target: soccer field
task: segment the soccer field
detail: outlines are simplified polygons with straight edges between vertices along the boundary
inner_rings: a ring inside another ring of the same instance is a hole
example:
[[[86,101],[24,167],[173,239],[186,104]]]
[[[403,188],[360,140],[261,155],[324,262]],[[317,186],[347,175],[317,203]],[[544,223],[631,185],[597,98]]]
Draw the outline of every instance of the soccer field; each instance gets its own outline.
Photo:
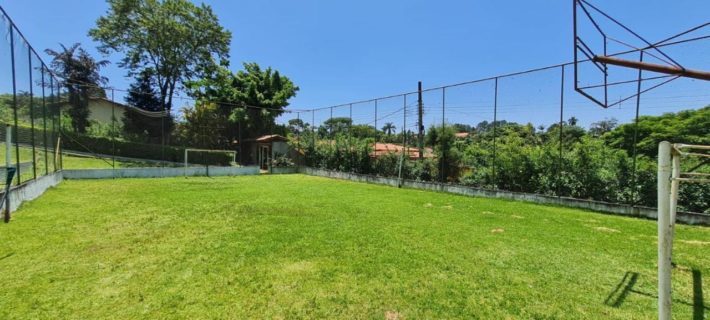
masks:
[[[42,318],[47,319],[270,318],[367,319],[479,318],[650,319],[656,317],[656,222],[571,209],[379,186],[298,175],[221,178],[181,178],[66,181],[33,202],[24,204],[9,224],[0,226],[0,319]],[[710,314],[710,228],[677,226],[674,251],[673,312],[679,320]]]

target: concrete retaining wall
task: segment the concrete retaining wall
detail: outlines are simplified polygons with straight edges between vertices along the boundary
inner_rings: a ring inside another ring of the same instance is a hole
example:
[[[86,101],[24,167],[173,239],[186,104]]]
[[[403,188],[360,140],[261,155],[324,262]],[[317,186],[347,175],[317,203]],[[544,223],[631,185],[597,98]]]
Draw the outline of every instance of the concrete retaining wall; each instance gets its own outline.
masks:
[[[9,195],[10,199],[10,211],[13,212],[17,210],[23,202],[32,200],[42,195],[46,190],[59,184],[63,180],[63,176],[62,172],[56,172],[21,184],[21,185],[12,187]],[[4,195],[4,190],[0,194],[0,195]]]
[[[402,180],[402,187],[465,195],[469,196],[517,200],[549,205],[556,205],[618,215],[644,218],[656,220],[657,212],[655,208],[643,207],[637,207],[621,204],[610,203],[599,201],[541,195],[535,194],[504,191],[483,189],[467,186],[408,180]],[[300,167],[299,171],[304,174],[325,177],[397,187],[400,183],[399,179],[349,173],[305,167]],[[685,224],[710,226],[710,214],[705,214],[677,212],[677,222]]]
[[[165,168],[134,168],[102,169],[70,170],[63,170],[64,178],[69,179],[101,179],[124,178],[155,178],[168,177],[191,176],[227,176],[250,175],[258,175],[260,172],[258,166],[247,166],[245,167],[211,167]]]

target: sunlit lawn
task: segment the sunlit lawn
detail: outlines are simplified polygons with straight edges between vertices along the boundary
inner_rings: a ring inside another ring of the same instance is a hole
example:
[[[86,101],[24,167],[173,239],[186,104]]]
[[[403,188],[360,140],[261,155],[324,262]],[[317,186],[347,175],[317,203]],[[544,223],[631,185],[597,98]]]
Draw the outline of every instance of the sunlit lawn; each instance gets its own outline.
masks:
[[[656,315],[656,222],[511,201],[484,199],[355,183],[300,175],[215,178],[124,179],[93,181],[66,181],[37,200],[24,205],[9,224],[0,226],[0,319],[107,319],[307,318],[326,319],[361,318],[451,319],[559,318],[570,319],[653,319]],[[674,312],[677,319],[691,319],[710,312],[710,228],[679,226],[674,251]]]

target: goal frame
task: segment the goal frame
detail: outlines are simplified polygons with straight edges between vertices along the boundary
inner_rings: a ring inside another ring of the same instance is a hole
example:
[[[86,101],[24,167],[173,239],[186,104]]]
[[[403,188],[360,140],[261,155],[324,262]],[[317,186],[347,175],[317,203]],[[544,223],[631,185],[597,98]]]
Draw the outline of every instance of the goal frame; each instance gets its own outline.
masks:
[[[211,149],[188,148],[187,147],[184,151],[184,176],[187,177],[187,172],[189,165],[188,159],[189,155],[189,152],[197,152],[218,153],[231,153],[232,155],[232,161],[233,163],[237,163],[237,151],[233,150]],[[206,165],[204,166],[208,167],[210,166]]]
[[[674,144],[664,141],[659,144],[658,167],[658,197],[657,201],[658,211],[657,221],[658,225],[658,304],[659,320],[671,320],[671,301],[672,254],[677,208],[678,193],[681,182],[690,183],[710,183],[710,174],[690,172],[681,172],[681,162],[682,158],[690,156],[710,158],[710,153],[701,153],[705,151],[710,151],[710,146],[702,145]]]

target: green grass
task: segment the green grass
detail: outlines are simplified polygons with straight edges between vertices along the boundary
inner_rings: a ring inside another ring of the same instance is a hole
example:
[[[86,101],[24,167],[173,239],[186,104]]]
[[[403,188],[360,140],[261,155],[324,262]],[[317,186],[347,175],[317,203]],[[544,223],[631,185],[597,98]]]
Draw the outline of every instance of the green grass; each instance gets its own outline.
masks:
[[[388,312],[407,319],[480,318],[484,319],[525,318],[603,319],[653,319],[656,314],[656,222],[518,202],[468,197],[347,182],[300,175],[223,178],[186,178],[67,181],[19,209],[10,224],[0,226],[0,319],[46,318],[105,319],[305,318],[328,319],[364,318],[383,319]],[[677,226],[674,253],[674,313],[677,319],[690,319],[702,312],[710,314],[710,228]]]

